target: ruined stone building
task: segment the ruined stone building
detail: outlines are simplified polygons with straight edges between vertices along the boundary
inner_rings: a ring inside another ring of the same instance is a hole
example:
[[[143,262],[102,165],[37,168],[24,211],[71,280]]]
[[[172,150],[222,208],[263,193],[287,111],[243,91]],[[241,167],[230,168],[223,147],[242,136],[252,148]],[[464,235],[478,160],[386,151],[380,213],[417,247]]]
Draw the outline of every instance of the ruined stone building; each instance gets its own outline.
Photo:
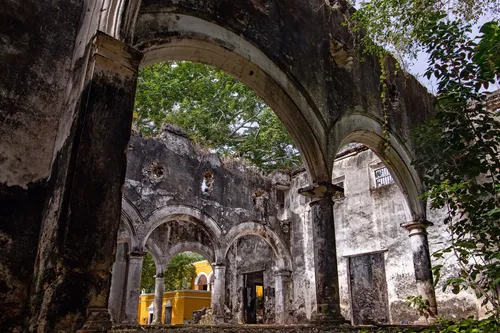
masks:
[[[122,214],[109,305],[114,323],[136,323],[142,259],[146,251],[152,254],[156,267],[156,284],[152,322],[161,322],[163,307],[163,271],[173,255],[187,251],[197,252],[213,263],[212,306],[219,322],[256,323],[256,285],[264,290],[262,323],[306,323],[313,319],[316,301],[314,295],[314,244],[311,235],[311,200],[298,192],[308,183],[305,170],[274,172],[267,176],[257,173],[255,169],[235,160],[225,160],[198,148],[180,131],[168,125],[160,139],[132,137],[128,150],[128,168],[122,205]],[[407,324],[419,320],[418,313],[405,304],[405,297],[418,295],[408,229],[401,227],[410,217],[404,196],[381,160],[365,146],[353,142],[338,153],[333,169],[333,183],[344,189],[334,200],[334,211],[341,313],[354,324],[392,323]],[[451,317],[480,316],[482,311],[473,294],[462,293],[458,296],[437,291],[438,313]],[[428,216],[441,227],[432,228],[431,245],[437,246],[437,240],[446,240],[447,234],[442,226],[440,212],[429,212]],[[454,271],[453,262],[447,262],[444,271]]]
[[[180,234],[187,237],[177,246],[202,252],[214,262],[214,288],[212,304],[215,318],[224,319],[238,321],[242,313],[239,289],[246,283],[264,283],[269,293],[268,318],[280,323],[292,320],[339,323],[347,313],[344,275],[345,260],[354,268],[366,259],[350,256],[366,252],[359,248],[337,248],[341,237],[350,237],[337,230],[348,220],[341,217],[334,221],[332,196],[340,196],[341,188],[332,184],[335,157],[341,148],[354,141],[363,144],[383,158],[406,203],[405,220],[392,221],[391,227],[405,221],[410,233],[407,250],[413,252],[407,284],[434,307],[434,291],[425,229],[429,225],[426,206],[418,197],[424,192],[419,174],[412,166],[412,146],[408,131],[430,117],[433,99],[415,79],[399,71],[380,85],[380,67],[377,58],[362,55],[355,36],[344,23],[350,14],[347,6],[331,6],[323,0],[127,0],[25,0],[0,3],[0,247],[0,332],[63,332],[111,330],[110,308],[116,310],[122,296],[124,308],[112,316],[128,321],[133,312],[131,300],[137,298],[137,274],[144,251],[155,252],[159,272],[174,250],[166,246]],[[253,89],[282,121],[296,143],[304,161],[305,173],[273,180],[221,161],[211,154],[179,158],[165,152],[192,148],[169,143],[163,156],[146,155],[128,164],[129,174],[126,181],[126,152],[153,150],[161,142],[133,139],[129,143],[138,68],[168,59],[201,62],[221,69]],[[370,260],[376,266],[384,255],[387,265],[386,278],[392,277],[390,243],[369,245],[374,252]],[[388,289],[389,308],[405,288]],[[346,198],[343,205],[349,206],[350,181],[345,173]],[[385,67],[389,73],[395,73],[395,61],[388,58]],[[125,283],[131,287],[120,297],[114,291]],[[165,185],[174,167],[179,167],[175,181]],[[383,144],[385,136],[390,137],[391,149],[384,153]],[[262,254],[247,260],[245,253],[259,249]],[[380,100],[382,86],[388,87],[385,101]],[[266,273],[251,276],[255,268]]]

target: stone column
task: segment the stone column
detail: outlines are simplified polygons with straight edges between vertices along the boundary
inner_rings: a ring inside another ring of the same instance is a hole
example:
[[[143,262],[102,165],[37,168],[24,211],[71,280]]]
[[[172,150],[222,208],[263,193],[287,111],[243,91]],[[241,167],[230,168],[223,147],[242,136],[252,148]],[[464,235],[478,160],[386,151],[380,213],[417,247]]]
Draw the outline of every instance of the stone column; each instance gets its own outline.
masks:
[[[81,329],[87,333],[111,328],[111,322],[108,307],[110,281],[121,211],[121,200],[126,168],[126,149],[130,136],[138,66],[142,56],[140,52],[103,33],[97,33],[89,46],[89,53],[78,61],[78,68],[82,70],[81,90],[76,86],[66,88],[73,93],[68,99],[68,107],[74,108],[61,121],[62,126],[57,139],[61,147],[54,164],[51,182],[54,193],[48,202],[40,236],[41,241],[38,251],[31,301],[31,327],[39,327],[39,332],[67,332]]]
[[[427,221],[420,222],[410,222],[401,224],[402,227],[409,231],[410,242],[413,255],[413,261],[418,295],[428,302],[429,309],[428,312],[428,318],[424,317],[419,318],[418,323],[433,323],[437,314],[437,305],[431,268],[431,263],[426,229],[434,224]]]
[[[223,264],[219,263],[213,263],[214,273],[214,283],[212,292],[211,297],[211,306],[213,313],[214,323],[224,323],[225,307],[225,276],[226,268]]]
[[[123,311],[122,307],[123,303],[123,299],[126,289],[127,263],[128,243],[124,242],[117,243],[115,262],[112,269],[112,275],[108,307],[111,317],[113,323],[120,323],[123,319]]]
[[[276,324],[288,324],[288,305],[290,297],[289,292],[290,290],[291,272],[287,270],[278,270],[275,275],[275,318]]]
[[[127,287],[125,295],[124,318],[123,323],[136,324],[138,323],[138,304],[140,293],[140,286],[142,269],[143,259],[146,252],[133,251],[129,253],[129,260],[127,282]]]
[[[336,246],[333,209],[334,203],[332,197],[344,193],[342,188],[329,183],[319,183],[300,189],[299,193],[311,198],[311,219],[313,231],[314,249],[315,276],[317,308],[316,312],[313,316],[313,320],[319,322],[344,323],[345,321],[340,312],[340,302]]]
[[[161,324],[163,305],[164,282],[164,279],[163,274],[157,274],[155,280],[155,292],[154,305],[153,320],[153,324]]]

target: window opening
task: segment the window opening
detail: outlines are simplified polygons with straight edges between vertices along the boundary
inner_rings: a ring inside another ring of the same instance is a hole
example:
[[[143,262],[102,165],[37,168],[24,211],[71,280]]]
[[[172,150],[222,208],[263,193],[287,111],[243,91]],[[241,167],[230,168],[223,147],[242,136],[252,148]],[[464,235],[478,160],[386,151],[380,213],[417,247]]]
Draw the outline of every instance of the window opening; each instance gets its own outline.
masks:
[[[207,279],[205,275],[199,275],[198,280],[197,290],[208,290],[208,283]]]
[[[345,179],[345,175],[342,175],[342,176],[335,178],[332,182],[333,185],[338,186],[345,190],[345,186],[344,185]],[[345,191],[344,192],[344,193],[337,193],[334,199],[344,198],[345,197]]]
[[[375,182],[375,187],[377,188],[388,185],[395,183],[389,171],[386,167],[383,167],[378,169],[374,170]]]

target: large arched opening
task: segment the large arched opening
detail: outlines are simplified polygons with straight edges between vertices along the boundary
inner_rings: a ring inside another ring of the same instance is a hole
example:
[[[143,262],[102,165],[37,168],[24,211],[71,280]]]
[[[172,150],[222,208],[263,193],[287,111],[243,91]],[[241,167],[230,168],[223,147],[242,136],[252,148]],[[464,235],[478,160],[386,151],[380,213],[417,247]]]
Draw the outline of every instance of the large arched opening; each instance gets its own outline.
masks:
[[[323,151],[325,144],[323,134],[324,123],[315,106],[311,106],[310,99],[277,65],[255,46],[249,43],[243,38],[226,29],[211,22],[191,16],[168,13],[152,14],[141,15],[137,22],[134,37],[134,46],[143,53],[144,57],[139,67],[144,67],[158,62],[171,60],[200,62],[220,69],[241,81],[256,93],[276,114],[286,127],[298,147],[311,181],[325,181],[331,178],[327,152]],[[219,253],[223,255],[222,250],[223,243],[218,243],[219,239],[236,241],[241,237],[263,236],[260,227],[252,226],[253,232],[240,234],[231,240],[233,230],[225,237],[221,237],[222,230],[209,218],[187,208],[188,214],[184,211],[174,214],[168,208],[157,211],[145,218],[145,225],[153,225],[149,230],[137,230],[144,247],[154,230],[165,223],[175,220],[189,223],[193,222],[193,216],[204,222],[203,227],[215,241],[214,262],[222,262],[217,258]],[[268,230],[264,240],[275,255],[276,264],[273,269],[282,272],[291,272],[291,260],[287,250],[274,234]],[[280,291],[281,299],[276,303],[277,322],[285,323],[287,319],[284,311],[278,310],[283,308],[288,292]],[[217,285],[217,277],[214,273],[214,285]],[[288,284],[284,289],[289,289]],[[153,220],[157,222],[147,223]]]
[[[211,263],[215,262],[218,251],[221,232],[216,222],[207,215],[200,211],[187,206],[175,206],[161,208],[152,213],[139,224],[134,226],[128,223],[129,219],[127,214],[122,214],[122,225],[120,229],[117,255],[113,270],[109,307],[113,322],[117,324],[122,322],[143,324],[162,323],[165,318],[164,304],[170,299],[172,306],[174,324],[183,323],[185,319],[190,319],[195,306],[210,306],[210,294],[194,296],[199,297],[199,304],[190,304],[184,305],[184,299],[189,299],[190,295],[185,295],[188,291],[172,294],[172,286],[179,286],[173,279],[179,280],[178,273],[170,271],[179,269],[179,265],[188,265],[192,262],[204,260],[210,268]],[[187,284],[179,287],[181,289],[196,290],[193,276],[187,278]],[[137,234],[134,238],[136,246],[131,246],[131,230],[138,230]],[[198,254],[197,260],[192,259],[194,253]],[[211,267],[206,276],[211,273]],[[166,288],[168,294],[163,294]],[[148,225],[147,229],[141,228]],[[187,306],[188,310],[183,309]]]
[[[231,309],[232,320],[246,324],[256,324],[273,323],[286,324],[290,320],[288,310],[290,299],[290,293],[293,288],[289,279],[291,272],[291,258],[283,242],[271,229],[254,222],[246,222],[233,227],[227,235],[227,247],[225,251],[225,276],[226,292],[224,306]]]
[[[426,204],[421,198],[424,190],[418,174],[411,164],[412,156],[400,139],[389,129],[383,127],[380,120],[360,114],[344,115],[336,124],[334,130],[339,143],[332,173],[332,182],[344,188],[344,195],[335,198],[334,213],[338,255],[340,259],[338,264],[342,311],[345,317],[350,319],[353,324],[364,324],[400,322],[406,318],[419,319],[404,309],[400,300],[421,292],[418,279],[416,283],[408,284],[403,287],[397,285],[393,282],[404,275],[405,280],[413,281],[424,269],[431,277],[430,268],[424,263],[415,261],[415,256],[429,256],[427,241],[417,248],[408,236],[408,231],[400,226],[417,225],[426,226]],[[363,276],[369,271],[374,273],[372,279],[364,281]],[[432,300],[434,291],[430,287],[424,295]],[[412,261],[415,265],[406,265]],[[425,236],[425,229],[420,233]]]
[[[310,104],[308,100],[284,72],[263,53],[239,36],[213,23],[197,18],[189,16],[162,13],[158,14],[144,15],[138,22],[138,29],[136,33],[135,47],[145,54],[140,66],[144,67],[162,61],[174,60],[200,62],[220,69],[241,81],[256,93],[272,109],[287,128],[302,156],[306,167],[312,180],[322,181],[329,178],[326,153],[322,151],[323,141],[322,131],[323,127],[322,119]]]

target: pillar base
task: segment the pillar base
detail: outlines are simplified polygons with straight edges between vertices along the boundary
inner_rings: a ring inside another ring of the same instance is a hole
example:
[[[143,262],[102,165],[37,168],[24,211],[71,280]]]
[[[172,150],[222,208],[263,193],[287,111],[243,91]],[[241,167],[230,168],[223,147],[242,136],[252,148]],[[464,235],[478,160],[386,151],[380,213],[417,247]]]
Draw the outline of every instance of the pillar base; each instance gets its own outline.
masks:
[[[311,322],[317,324],[325,324],[338,325],[351,323],[345,319],[339,312],[335,311],[331,311],[328,304],[318,304],[318,311],[312,315]]]
[[[89,315],[84,325],[81,329],[76,331],[78,333],[87,333],[108,332],[112,327],[111,317],[108,311],[108,309],[104,308],[89,308]]]
[[[348,321],[342,316],[335,315],[329,314],[314,314],[311,319],[311,323],[323,325],[327,324],[328,325],[337,325],[350,324],[350,321]]]

